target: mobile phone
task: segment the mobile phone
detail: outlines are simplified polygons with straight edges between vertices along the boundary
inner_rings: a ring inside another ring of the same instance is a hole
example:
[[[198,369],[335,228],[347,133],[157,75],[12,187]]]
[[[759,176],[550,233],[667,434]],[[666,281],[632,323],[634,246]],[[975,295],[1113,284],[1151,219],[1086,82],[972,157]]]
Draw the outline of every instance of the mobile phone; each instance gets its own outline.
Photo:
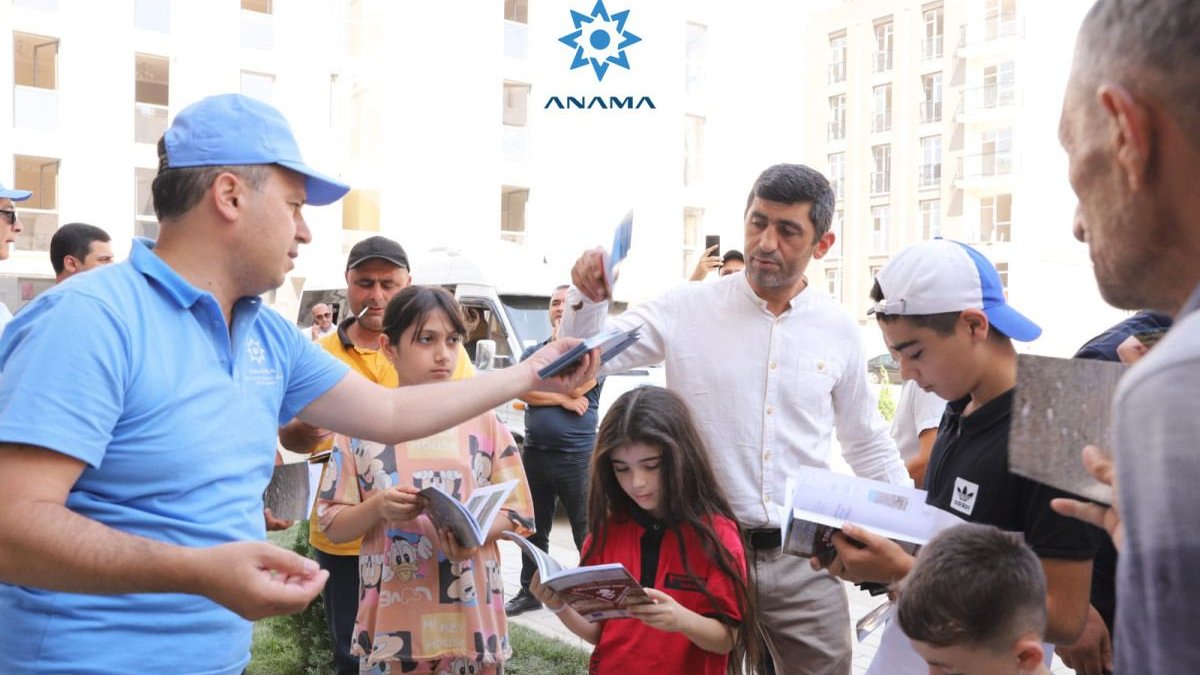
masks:
[[[717,247],[711,252],[706,254],[709,256],[721,256],[720,247],[720,235],[706,235],[705,240],[704,249],[707,250],[715,245]]]
[[[1168,333],[1167,329],[1159,329],[1135,334],[1134,337],[1146,347],[1150,348],[1157,344]]]

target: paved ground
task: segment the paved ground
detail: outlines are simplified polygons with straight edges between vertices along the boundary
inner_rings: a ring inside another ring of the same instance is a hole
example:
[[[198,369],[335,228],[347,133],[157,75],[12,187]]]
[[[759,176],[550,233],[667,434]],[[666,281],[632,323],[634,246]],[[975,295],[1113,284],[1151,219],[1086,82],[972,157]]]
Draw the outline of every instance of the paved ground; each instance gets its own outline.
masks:
[[[512,622],[532,629],[544,635],[561,640],[586,651],[590,651],[590,646],[565,628],[550,611],[542,609],[525,613],[513,618]],[[569,523],[561,518],[556,521],[551,533],[550,554],[563,565],[578,565],[578,555],[571,537]],[[500,545],[503,575],[506,589],[506,599],[512,597],[519,588],[519,578],[521,565],[519,548],[514,544],[502,541]],[[863,642],[855,645],[853,664],[854,675],[864,675],[877,649],[881,630],[877,631]],[[883,601],[882,598],[874,598],[847,583],[847,588],[852,624]],[[1072,671],[1063,667],[1056,658],[1053,671],[1054,675],[1071,675]],[[808,564],[798,559],[796,564]]]

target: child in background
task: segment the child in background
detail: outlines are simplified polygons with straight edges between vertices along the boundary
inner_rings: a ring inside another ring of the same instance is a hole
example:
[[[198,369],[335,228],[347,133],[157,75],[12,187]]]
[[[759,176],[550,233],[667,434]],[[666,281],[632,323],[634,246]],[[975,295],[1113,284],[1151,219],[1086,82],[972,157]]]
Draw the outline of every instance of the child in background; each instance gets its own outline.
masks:
[[[590,536],[584,544],[581,564],[623,563],[656,603],[632,607],[633,618],[589,623],[534,576],[530,590],[572,631],[595,646],[589,667],[592,675],[651,673],[655,674],[719,675],[729,672],[755,672],[760,652],[742,538],[730,507],[715,480],[706,449],[685,403],[674,393],[658,387],[642,387],[625,393],[615,402],[600,425],[592,463],[589,502]]]
[[[978,675],[1048,675],[1043,642],[1047,622],[1045,580],[1039,558],[1016,536],[987,525],[965,524],[941,532],[919,554],[916,565],[902,583],[897,602],[897,617],[902,630],[929,666],[931,675],[957,674]]]
[[[503,605],[503,584],[496,541],[502,531],[511,529],[527,537],[533,511],[521,459],[511,434],[490,411],[452,429],[424,439],[394,446],[337,436],[333,464],[319,493],[318,514],[323,531],[334,543],[364,536],[360,557],[360,603],[351,652],[361,658],[362,673],[496,673],[511,654]],[[385,310],[380,348],[397,371],[400,387],[449,380],[455,369],[466,329],[458,303],[442,288],[410,286],[393,297]],[[417,492],[434,484],[464,502],[475,488],[517,478],[519,482],[492,527],[484,546],[465,550],[450,531],[438,530],[423,512],[425,504]]]

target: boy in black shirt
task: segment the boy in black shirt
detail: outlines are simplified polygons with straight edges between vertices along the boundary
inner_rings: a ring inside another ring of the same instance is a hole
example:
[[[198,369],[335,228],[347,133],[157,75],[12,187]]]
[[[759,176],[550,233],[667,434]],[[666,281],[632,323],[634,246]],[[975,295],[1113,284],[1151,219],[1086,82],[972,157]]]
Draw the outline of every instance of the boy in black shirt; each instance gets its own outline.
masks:
[[[1031,341],[1040,335],[1042,329],[1007,305],[998,273],[987,257],[963,244],[939,239],[910,246],[899,253],[879,273],[871,295],[877,304],[869,311],[876,316],[889,348],[900,363],[902,376],[950,401],[933,448],[924,486],[928,493],[927,502],[971,522],[983,523],[1021,533],[1040,559],[1046,576],[1048,622],[1045,639],[1055,643],[1070,643],[1080,634],[1086,616],[1095,543],[1089,526],[1053,512],[1049,501],[1066,493],[1007,472],[1007,449],[1018,358],[1011,340]],[[892,541],[850,525],[833,538],[839,556],[829,565],[830,571],[850,581],[896,582],[910,570],[914,559]]]

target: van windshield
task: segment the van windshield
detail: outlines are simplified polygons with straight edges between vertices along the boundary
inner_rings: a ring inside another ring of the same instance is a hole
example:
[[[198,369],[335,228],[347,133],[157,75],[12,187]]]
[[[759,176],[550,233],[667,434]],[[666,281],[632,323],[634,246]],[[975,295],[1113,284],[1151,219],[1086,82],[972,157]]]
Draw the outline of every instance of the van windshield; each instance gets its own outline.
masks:
[[[528,296],[502,295],[500,298],[505,307],[519,342],[524,346],[528,345],[530,341],[539,344],[549,338],[551,331],[549,319],[549,298],[544,296]]]

